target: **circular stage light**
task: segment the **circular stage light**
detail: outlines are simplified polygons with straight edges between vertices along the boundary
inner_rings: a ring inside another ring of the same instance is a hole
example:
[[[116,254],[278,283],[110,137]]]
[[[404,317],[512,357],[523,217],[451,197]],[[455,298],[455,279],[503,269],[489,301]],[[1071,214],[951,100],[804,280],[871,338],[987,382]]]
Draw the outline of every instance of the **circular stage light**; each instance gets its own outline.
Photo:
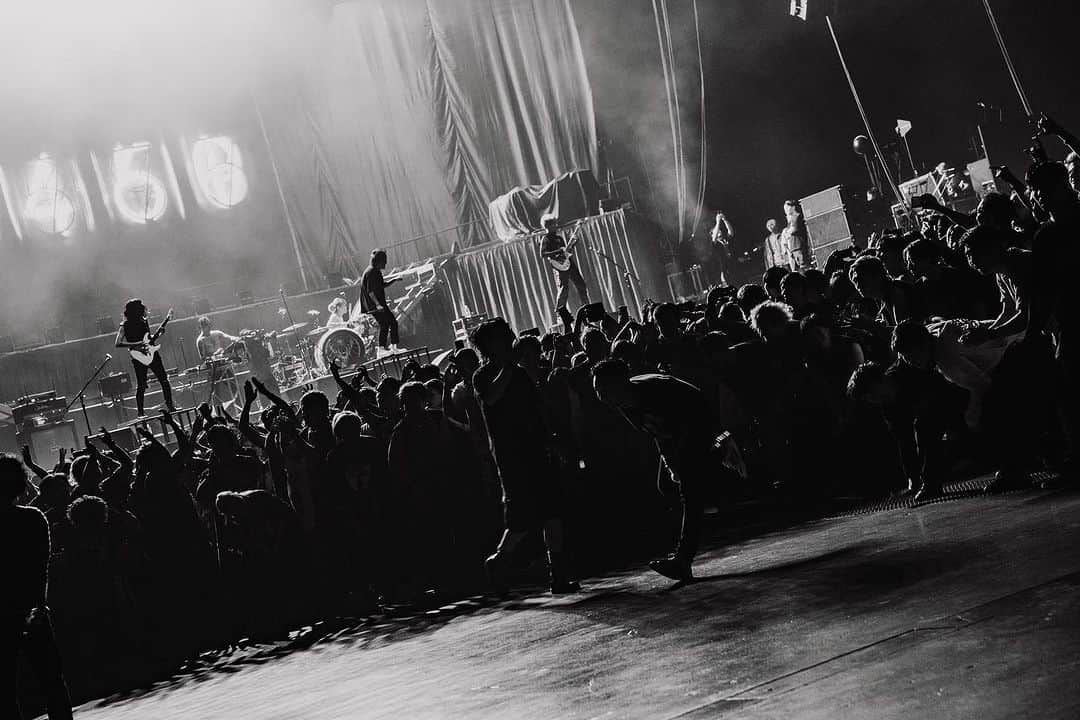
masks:
[[[167,194],[163,183],[153,175],[141,174],[134,174],[118,180],[113,188],[117,208],[122,217],[129,222],[140,224],[160,220],[163,216],[167,207]]]
[[[75,224],[76,212],[75,203],[62,191],[45,189],[34,192],[28,199],[25,212],[26,217],[41,233],[62,235],[70,231]]]
[[[209,170],[205,180],[205,189],[208,199],[220,208],[227,209],[239,204],[246,196],[248,189],[246,177],[242,169],[234,164],[221,164]]]

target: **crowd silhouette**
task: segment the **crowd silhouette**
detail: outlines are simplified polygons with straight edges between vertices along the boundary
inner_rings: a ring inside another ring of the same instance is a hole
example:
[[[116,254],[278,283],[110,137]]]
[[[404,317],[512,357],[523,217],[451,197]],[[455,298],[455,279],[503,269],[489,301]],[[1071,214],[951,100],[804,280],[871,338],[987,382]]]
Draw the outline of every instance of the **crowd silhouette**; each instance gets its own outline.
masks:
[[[1010,192],[988,194],[970,218],[923,197],[919,230],[878,232],[862,247],[834,253],[823,268],[776,265],[756,284],[712,288],[703,304],[647,303],[641,318],[567,316],[558,332],[517,335],[501,318],[487,322],[441,367],[411,363],[400,378],[336,377],[337,397],[310,390],[294,406],[253,378],[238,418],[203,405],[191,428],[182,428],[167,411],[159,418],[175,450],[143,428],[141,446],[130,455],[106,433],[45,470],[26,456],[0,458],[7,546],[15,559],[5,599],[8,632],[54,718],[71,708],[58,657],[79,698],[130,685],[184,657],[243,638],[275,637],[314,618],[361,613],[389,603],[417,603],[544,578],[553,593],[575,592],[587,572],[639,554],[674,548],[651,563],[654,571],[688,582],[704,512],[753,501],[803,507],[911,492],[918,501],[940,498],[950,482],[994,471],[988,491],[1030,487],[1033,471],[1054,470],[1060,483],[1075,483],[1077,296],[1069,283],[1080,244],[1080,164],[1077,141],[1044,115],[1038,130],[1061,137],[1073,152],[1064,163],[1037,157],[1022,182],[1003,168],[997,173]],[[15,651],[4,656],[7,707],[14,708]]]

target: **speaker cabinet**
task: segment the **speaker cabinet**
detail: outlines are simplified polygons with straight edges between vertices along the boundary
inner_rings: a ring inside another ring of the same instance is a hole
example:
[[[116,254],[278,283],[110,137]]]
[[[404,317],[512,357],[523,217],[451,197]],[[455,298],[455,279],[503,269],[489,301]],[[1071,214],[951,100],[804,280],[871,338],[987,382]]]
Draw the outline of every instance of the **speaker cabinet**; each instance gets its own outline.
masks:
[[[26,445],[30,447],[32,457],[37,464],[47,467],[57,458],[57,451],[60,447],[69,448],[75,448],[80,447],[75,428],[75,420],[68,420],[41,426],[26,426],[18,436],[17,445]]]
[[[815,260],[816,267],[823,269],[828,258],[833,252],[849,247],[852,242],[852,234],[842,194],[842,186],[838,185],[807,197],[800,200],[803,210],[811,247]]]

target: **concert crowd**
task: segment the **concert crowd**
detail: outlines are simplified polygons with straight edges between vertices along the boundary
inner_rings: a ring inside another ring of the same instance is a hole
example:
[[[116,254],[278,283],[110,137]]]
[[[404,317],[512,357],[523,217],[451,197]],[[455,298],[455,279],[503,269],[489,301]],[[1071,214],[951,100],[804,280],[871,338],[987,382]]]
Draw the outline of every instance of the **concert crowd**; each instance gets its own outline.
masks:
[[[442,368],[412,363],[398,379],[339,375],[336,398],[311,390],[294,406],[253,378],[238,418],[204,406],[189,429],[163,411],[160,421],[177,444],[174,452],[144,429],[142,447],[130,454],[105,435],[48,469],[9,456],[0,460],[9,548],[17,548],[16,581],[5,595],[6,632],[23,636],[30,673],[21,674],[62,718],[67,697],[59,656],[75,695],[84,697],[133,683],[201,650],[248,638],[271,638],[318,618],[364,613],[394,603],[427,603],[544,578],[553,593],[574,592],[588,572],[652,552],[654,571],[688,582],[704,516],[720,527],[748,520],[730,508],[825,507],[841,498],[873,499],[911,492],[917,501],[939,499],[951,483],[994,472],[989,491],[1031,487],[1034,471],[1049,482],[1075,483],[1077,291],[1070,284],[1080,246],[1080,163],[1074,151],[1063,164],[1038,157],[1022,181],[1003,168],[998,177],[1012,191],[987,195],[970,217],[923,197],[920,229],[876,232],[865,247],[836,252],[820,267],[801,261],[795,270],[772,246],[761,283],[712,288],[703,304],[648,303],[640,319],[585,304],[574,317],[562,308],[559,332],[515,332],[500,318],[483,323]],[[1080,151],[1080,142],[1044,117],[1039,128]]]

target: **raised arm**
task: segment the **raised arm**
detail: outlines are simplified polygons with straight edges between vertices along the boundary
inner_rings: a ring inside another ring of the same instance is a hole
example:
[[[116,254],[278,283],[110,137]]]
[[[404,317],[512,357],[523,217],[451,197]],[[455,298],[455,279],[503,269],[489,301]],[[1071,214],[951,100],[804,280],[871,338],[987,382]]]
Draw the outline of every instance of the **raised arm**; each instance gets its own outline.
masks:
[[[103,442],[109,450],[114,459],[118,462],[121,467],[129,470],[133,469],[134,464],[130,457],[124,449],[118,446],[108,430],[103,426],[98,429]]]
[[[270,391],[258,378],[252,377],[250,381],[257,391],[263,395],[275,405],[287,413],[289,417],[295,419],[295,412],[290,404]]]
[[[161,408],[162,423],[172,430],[177,440],[178,450],[181,456],[185,455],[191,442],[191,439],[178,424],[173,416],[166,408]]]
[[[970,229],[975,227],[977,223],[974,216],[956,211],[942,204],[933,196],[929,194],[925,194],[917,196],[917,200],[912,200],[912,206],[927,209],[941,215],[955,224],[965,229]]]
[[[252,382],[249,380],[244,383],[244,393],[245,401],[239,419],[239,431],[250,441],[258,447],[265,446],[265,436],[250,423],[250,414],[251,408],[257,396],[257,392]]]
[[[1038,130],[1043,134],[1050,134],[1055,135],[1060,138],[1070,151],[1080,153],[1080,139],[1061,126],[1046,114],[1042,112],[1037,121]]]
[[[31,455],[31,451],[29,445],[23,445],[21,450],[23,463],[37,478],[42,479],[48,474],[46,470],[35,463]]]

